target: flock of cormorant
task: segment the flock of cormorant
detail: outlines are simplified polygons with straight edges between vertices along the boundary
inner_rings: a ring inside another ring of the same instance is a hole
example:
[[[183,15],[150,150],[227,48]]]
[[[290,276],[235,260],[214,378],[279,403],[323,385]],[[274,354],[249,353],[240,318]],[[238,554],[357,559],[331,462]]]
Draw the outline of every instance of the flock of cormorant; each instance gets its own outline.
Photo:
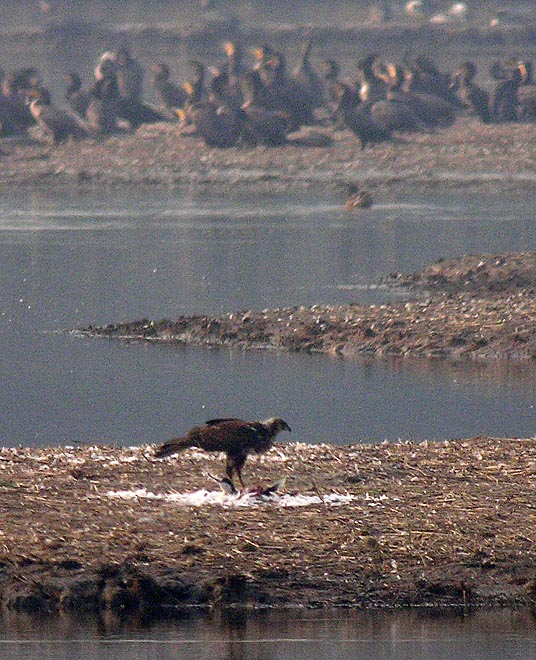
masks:
[[[177,121],[203,138],[207,146],[225,148],[240,144],[249,146],[285,144],[290,133],[310,125],[333,125],[351,130],[363,146],[389,140],[396,131],[420,131],[451,124],[463,112],[475,114],[484,124],[536,119],[536,87],[533,83],[531,62],[517,57],[491,65],[489,90],[475,84],[476,67],[471,61],[464,62],[453,72],[443,72],[429,59],[404,57],[400,63],[387,62],[374,52],[358,60],[354,80],[341,80],[339,63],[329,58],[315,68],[310,60],[311,38],[303,43],[297,67],[289,72],[284,53],[266,44],[253,50],[254,63],[246,67],[243,49],[236,43],[226,42],[221,64],[211,70],[199,61],[188,62],[193,74],[188,81],[178,84],[171,80],[169,66],[161,61],[151,66],[151,83],[160,107],[154,107],[143,101],[143,68],[126,47],[104,53],[99,59],[91,85],[84,87],[78,73],[66,75],[65,108],[55,105],[37,70],[31,66],[3,76],[0,100],[0,137],[22,134],[37,123],[55,143],[66,139],[105,135],[138,128],[143,123]]]

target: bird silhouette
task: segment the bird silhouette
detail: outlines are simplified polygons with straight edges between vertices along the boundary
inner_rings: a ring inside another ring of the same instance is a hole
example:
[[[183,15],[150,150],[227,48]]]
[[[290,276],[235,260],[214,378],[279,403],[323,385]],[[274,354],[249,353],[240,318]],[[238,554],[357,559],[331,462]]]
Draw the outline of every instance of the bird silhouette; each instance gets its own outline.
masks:
[[[226,473],[228,478],[232,482],[234,474],[238,476],[241,486],[245,487],[242,477],[242,469],[250,453],[265,453],[271,448],[276,437],[281,430],[291,431],[290,427],[282,418],[272,418],[262,421],[249,421],[233,418],[219,418],[206,421],[205,425],[193,427],[184,437],[173,439],[158,447],[153,455],[157,458],[163,458],[179,452],[185,449],[194,447],[209,451],[225,452],[227,456],[226,461]]]

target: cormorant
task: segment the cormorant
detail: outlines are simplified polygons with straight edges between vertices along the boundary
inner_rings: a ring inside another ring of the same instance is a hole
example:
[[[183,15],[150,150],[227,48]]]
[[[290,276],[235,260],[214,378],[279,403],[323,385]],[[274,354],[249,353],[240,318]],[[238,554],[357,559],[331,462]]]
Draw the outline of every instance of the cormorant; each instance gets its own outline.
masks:
[[[98,78],[92,87],[89,92],[89,103],[86,112],[86,119],[91,132],[97,135],[104,135],[113,133],[118,130],[117,118],[118,100],[117,81],[114,73],[110,70],[104,77]]]
[[[476,67],[473,62],[467,61],[462,64],[457,71],[453,74],[451,84],[451,89],[456,92],[460,101],[462,106],[479,116],[483,123],[490,123],[491,119],[489,107],[489,94],[474,83],[473,79],[476,74]]]
[[[0,95],[0,136],[8,136],[22,133],[31,126],[35,125],[35,121],[31,114],[27,105],[26,100],[21,91],[12,86],[15,77],[13,73],[5,75],[2,71],[2,92]]]
[[[527,120],[532,120],[536,119],[536,87],[533,80],[533,66],[531,61],[520,61],[520,70],[522,74],[522,81],[518,91],[519,113],[520,119]]]
[[[241,83],[245,101],[241,107],[242,116],[241,137],[245,143],[254,146],[261,144],[272,146],[281,145],[287,143],[287,135],[291,128],[291,119],[290,114],[279,110],[270,109],[270,98],[266,96],[266,90],[257,71],[251,71],[243,75]]]
[[[116,72],[120,98],[126,101],[137,103],[142,103],[142,89],[144,72],[140,64],[131,56],[130,51],[125,47],[121,47],[117,52],[115,56]]]
[[[504,80],[500,80],[496,85],[490,97],[490,113],[492,121],[497,122],[502,122],[517,121],[519,106],[518,92],[523,80],[522,68],[518,65],[511,69],[509,77]]]
[[[242,110],[238,107],[234,107],[223,100],[224,92],[223,88],[227,78],[226,74],[221,74],[214,78],[211,84],[212,88],[210,98],[194,104],[189,108],[189,118],[195,127],[196,132],[204,141],[208,147],[226,148],[234,146],[240,137],[243,123]]]
[[[390,88],[387,94],[387,99],[405,103],[416,115],[421,122],[429,126],[434,126],[439,125],[444,126],[453,123],[456,117],[456,107],[444,99],[434,94],[408,91],[404,87],[404,83],[406,79],[406,73],[411,77],[411,73],[401,67],[390,64],[388,68],[390,76]]]
[[[152,79],[152,83],[159,101],[164,108],[168,110],[173,110],[177,108],[182,108],[188,99],[188,94],[182,86],[177,85],[170,81],[170,74],[169,67],[164,63],[158,63],[151,66],[151,70],[153,74]]]
[[[384,78],[378,74],[380,64],[379,55],[372,53],[360,60],[357,67],[358,71],[358,78],[355,84],[356,90],[362,103],[373,103],[377,101],[385,99],[388,86]]]
[[[374,119],[371,113],[371,108],[370,104],[361,104],[355,105],[355,97],[350,87],[344,83],[338,83],[336,90],[339,100],[336,112],[343,122],[345,126],[349,129],[357,136],[360,141],[362,150],[367,144],[385,141],[391,138],[391,131],[380,126]]]
[[[312,43],[312,38],[308,37],[303,43],[301,47],[299,62],[293,72],[292,78],[298,82],[310,101],[313,108],[317,108],[322,106],[324,102],[324,93],[322,80],[312,65],[309,59]]]
[[[242,76],[247,70],[242,61],[242,49],[240,45],[232,41],[227,41],[224,45],[224,49],[226,58],[218,72],[224,76],[226,81],[225,90],[225,97],[231,104],[239,106],[243,102],[240,81]]]
[[[270,109],[284,112],[290,117],[290,131],[299,129],[302,125],[313,123],[313,102],[301,84],[287,75],[285,56],[277,51],[264,65],[264,74],[261,78],[269,98],[267,106]]]
[[[193,70],[193,76],[184,86],[188,96],[188,104],[192,105],[201,101],[205,95],[205,66],[200,62],[196,60],[190,60],[189,64]]]
[[[52,137],[53,143],[57,143],[65,140],[71,137],[80,138],[88,136],[88,131],[81,121],[76,117],[63,110],[56,107],[52,104],[49,96],[45,94],[41,94],[29,102],[30,112],[36,121],[43,130]]]
[[[67,85],[65,92],[65,97],[72,111],[82,118],[85,118],[90,101],[90,97],[89,92],[82,89],[82,82],[80,76],[76,73],[71,72],[71,73],[66,74],[65,78]]]

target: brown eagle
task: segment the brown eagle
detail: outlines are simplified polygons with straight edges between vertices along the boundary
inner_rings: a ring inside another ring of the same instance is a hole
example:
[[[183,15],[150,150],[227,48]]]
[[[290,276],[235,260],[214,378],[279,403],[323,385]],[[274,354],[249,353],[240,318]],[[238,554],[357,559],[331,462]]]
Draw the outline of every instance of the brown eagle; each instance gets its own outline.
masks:
[[[281,418],[272,418],[262,421],[246,421],[234,418],[220,418],[208,420],[204,425],[194,427],[183,437],[171,440],[162,445],[155,450],[155,457],[162,458],[176,453],[184,449],[196,447],[208,451],[226,452],[226,474],[232,483],[234,473],[238,476],[241,486],[245,487],[242,477],[242,469],[250,452],[261,453],[267,452],[271,448],[278,433],[284,430],[291,432],[290,426]]]

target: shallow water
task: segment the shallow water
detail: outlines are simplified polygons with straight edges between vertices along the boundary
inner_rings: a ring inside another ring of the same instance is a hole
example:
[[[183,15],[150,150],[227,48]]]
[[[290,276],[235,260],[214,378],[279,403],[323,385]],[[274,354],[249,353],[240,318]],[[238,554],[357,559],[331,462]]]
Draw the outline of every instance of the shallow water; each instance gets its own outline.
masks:
[[[189,616],[180,622],[162,622],[152,625],[129,620],[126,624],[112,620],[78,622],[67,619],[38,621],[18,616],[0,622],[0,654],[13,660],[31,658],[75,660],[114,658],[118,660],[134,660],[140,658],[195,660],[210,658],[241,660],[275,660],[291,658],[295,660],[344,660],[348,659],[405,660],[527,660],[535,657],[536,631],[533,616],[528,612],[499,612],[434,616],[426,612],[332,612],[299,610],[293,612],[253,614],[235,612],[209,617]]]
[[[451,365],[440,362],[359,360],[347,361],[319,356],[197,349],[81,339],[61,331],[87,324],[301,304],[386,301],[392,293],[376,285],[379,277],[393,271],[411,272],[435,259],[468,253],[536,249],[535,194],[511,198],[462,192],[397,198],[386,195],[369,211],[357,216],[345,214],[337,193],[315,197],[309,192],[281,196],[232,193],[226,197],[169,191],[148,191],[108,194],[92,191],[5,193],[0,201],[0,332],[4,353],[0,366],[2,425],[1,444],[38,446],[76,442],[131,444],[159,441],[182,432],[203,419],[233,415],[256,419],[278,414],[291,423],[294,441],[347,443],[416,438],[466,437],[480,433],[530,437],[534,432],[536,388],[531,365]]]

